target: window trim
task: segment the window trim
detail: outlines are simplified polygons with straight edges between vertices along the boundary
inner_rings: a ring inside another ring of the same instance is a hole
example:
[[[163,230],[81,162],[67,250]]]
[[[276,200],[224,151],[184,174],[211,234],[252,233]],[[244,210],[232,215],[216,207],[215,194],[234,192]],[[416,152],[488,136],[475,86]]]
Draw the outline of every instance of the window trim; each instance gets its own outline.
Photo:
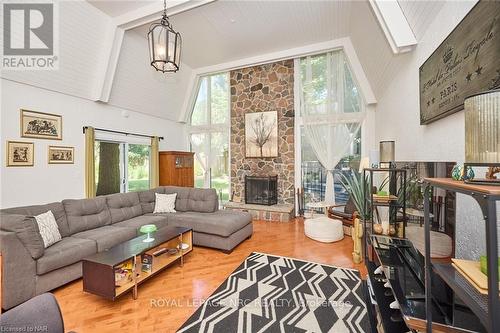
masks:
[[[219,127],[224,129],[226,126],[230,126],[231,106],[230,76],[230,72],[228,71],[226,72],[221,72],[213,73],[208,75],[200,76],[196,85],[196,89],[193,93],[194,97],[190,107],[190,111],[188,117],[188,126],[189,124],[188,133],[198,133],[202,131],[209,131],[213,128]],[[226,75],[228,83],[228,95],[229,109],[227,121],[224,123],[218,123],[216,124],[212,123],[212,106],[211,83],[211,77],[222,75],[222,74]],[[203,79],[207,79],[207,123],[202,125],[192,125],[192,118],[198,97],[198,95],[201,87]]]

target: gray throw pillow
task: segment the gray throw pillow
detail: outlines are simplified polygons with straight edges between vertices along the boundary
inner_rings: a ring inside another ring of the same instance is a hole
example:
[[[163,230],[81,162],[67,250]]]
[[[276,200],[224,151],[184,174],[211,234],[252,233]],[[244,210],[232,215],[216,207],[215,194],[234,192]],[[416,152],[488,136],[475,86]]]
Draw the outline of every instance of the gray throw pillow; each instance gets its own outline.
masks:
[[[5,231],[14,232],[24,246],[35,260],[44,255],[44,243],[39,231],[38,226],[34,217],[14,214],[0,214],[0,229]]]

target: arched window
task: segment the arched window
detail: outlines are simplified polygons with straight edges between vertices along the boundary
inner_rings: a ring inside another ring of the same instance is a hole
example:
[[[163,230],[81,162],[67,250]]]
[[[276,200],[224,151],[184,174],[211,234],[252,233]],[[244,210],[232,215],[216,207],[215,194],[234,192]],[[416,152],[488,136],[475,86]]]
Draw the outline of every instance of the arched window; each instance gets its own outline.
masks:
[[[230,179],[229,170],[229,140],[230,118],[230,102],[229,73],[220,73],[200,78],[198,89],[190,120],[189,134],[191,147],[191,151],[195,152],[195,187],[216,188],[222,202],[229,200]]]

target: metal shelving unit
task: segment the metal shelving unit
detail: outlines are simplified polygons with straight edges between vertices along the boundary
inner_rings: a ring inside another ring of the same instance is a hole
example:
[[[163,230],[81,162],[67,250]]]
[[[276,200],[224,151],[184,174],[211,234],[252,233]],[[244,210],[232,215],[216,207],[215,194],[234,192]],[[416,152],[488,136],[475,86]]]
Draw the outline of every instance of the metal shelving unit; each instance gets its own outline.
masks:
[[[494,186],[469,184],[447,178],[427,178],[423,180],[425,185],[424,198],[425,246],[425,290],[427,326],[427,333],[432,331],[432,293],[430,285],[431,281],[431,270],[440,276],[455,293],[475,314],[490,333],[500,332],[500,309],[498,263],[498,238],[496,202],[500,200],[500,186]],[[480,206],[485,220],[488,279],[488,295],[483,295],[458,271],[450,264],[432,264],[430,253],[431,249],[430,236],[430,218],[429,191],[427,190],[430,186],[468,195],[474,198]]]
[[[364,234],[363,232],[364,242],[364,254],[365,260],[369,260],[368,253],[368,247],[371,241],[370,235],[375,234],[373,227],[375,218],[375,211],[378,217],[377,207],[389,207],[389,226],[395,227],[396,235],[389,235],[392,237],[400,237],[405,238],[406,204],[407,196],[406,192],[407,184],[407,169],[397,168],[365,168],[363,171],[363,181],[368,180],[370,194],[365,196],[364,200],[365,210],[370,212],[369,216],[363,218]],[[387,178],[389,200],[381,200],[376,198],[375,193],[371,193],[375,181],[374,177],[376,174],[388,177]],[[403,228],[400,234],[399,228]]]

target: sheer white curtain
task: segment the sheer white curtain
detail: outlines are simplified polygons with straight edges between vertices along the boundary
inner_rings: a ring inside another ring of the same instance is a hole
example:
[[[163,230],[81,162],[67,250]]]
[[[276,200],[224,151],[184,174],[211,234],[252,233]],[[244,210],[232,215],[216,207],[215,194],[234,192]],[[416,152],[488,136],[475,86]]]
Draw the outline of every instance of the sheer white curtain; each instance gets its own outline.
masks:
[[[210,164],[209,157],[210,156],[209,152],[210,146],[209,133],[194,133],[190,135],[191,151],[195,153],[195,157],[198,162],[202,170],[205,182],[208,176],[208,172]]]
[[[305,66],[301,80],[300,109],[304,133],[319,161],[327,171],[325,202],[329,204],[335,205],[334,186],[334,169],[341,159],[348,154],[356,134],[360,129],[365,116],[364,105],[362,98],[355,85],[351,75],[349,65],[342,50],[326,53],[326,73],[322,73],[318,68],[314,68],[310,57],[300,59],[301,66]]]

